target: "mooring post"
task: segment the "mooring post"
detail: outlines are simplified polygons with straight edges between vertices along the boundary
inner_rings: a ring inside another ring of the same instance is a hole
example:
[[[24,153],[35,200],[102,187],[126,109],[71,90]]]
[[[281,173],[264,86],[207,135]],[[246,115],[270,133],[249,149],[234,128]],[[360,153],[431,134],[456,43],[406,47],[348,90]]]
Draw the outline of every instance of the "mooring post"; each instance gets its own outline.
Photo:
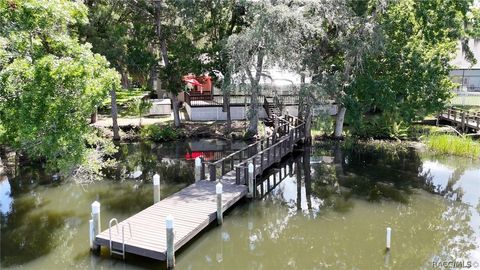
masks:
[[[153,177],[153,189],[154,189],[153,193],[154,197],[153,195],[154,204],[159,202],[160,200],[160,176],[157,172]]]
[[[222,197],[223,187],[222,183],[218,182],[220,183],[216,184],[217,205],[217,221],[220,226],[223,222],[223,212]]]
[[[198,158],[195,158],[195,170],[194,168],[195,174],[195,180],[196,182],[201,180],[202,161],[200,157],[196,157]]]
[[[95,236],[99,234],[101,230],[100,209],[101,205],[98,201],[94,201],[91,205],[92,227],[92,234],[94,234],[90,237],[92,240],[92,250],[97,253],[99,252],[100,246],[96,244],[95,243],[94,238],[95,240]]]
[[[167,261],[167,269],[172,269],[175,267],[175,263],[174,236],[174,220],[173,216],[170,215],[166,217],[166,240],[167,248],[166,253]]]
[[[254,198],[254,187],[255,177],[254,172],[255,168],[253,163],[249,163],[248,168],[248,197],[250,198]]]
[[[391,233],[392,229],[389,227],[387,227],[386,232],[386,247],[387,251],[390,250],[391,246]]]

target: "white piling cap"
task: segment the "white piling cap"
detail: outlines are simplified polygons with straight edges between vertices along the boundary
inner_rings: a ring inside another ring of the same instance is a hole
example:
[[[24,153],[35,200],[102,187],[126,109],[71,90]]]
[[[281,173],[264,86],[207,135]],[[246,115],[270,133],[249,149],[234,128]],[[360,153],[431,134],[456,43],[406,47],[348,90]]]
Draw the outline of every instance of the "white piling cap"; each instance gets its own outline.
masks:
[[[222,183],[218,182],[220,183],[216,184],[216,194],[222,194],[223,187]]]
[[[95,201],[91,204],[92,214],[96,214],[100,213],[100,208],[101,204],[97,201]]]
[[[169,229],[173,229],[174,224],[174,220],[173,216],[169,215],[166,218],[166,228]]]
[[[391,227],[387,227],[387,229],[386,229],[388,233],[391,233],[391,229],[392,231]]]
[[[160,178],[159,174],[156,173],[153,177],[153,184],[156,185],[160,185]]]
[[[202,162],[201,158],[200,157],[196,157],[198,158],[195,158],[195,167],[200,167]]]
[[[248,171],[249,173],[253,173],[254,171],[254,167],[253,163],[249,163],[248,167]]]

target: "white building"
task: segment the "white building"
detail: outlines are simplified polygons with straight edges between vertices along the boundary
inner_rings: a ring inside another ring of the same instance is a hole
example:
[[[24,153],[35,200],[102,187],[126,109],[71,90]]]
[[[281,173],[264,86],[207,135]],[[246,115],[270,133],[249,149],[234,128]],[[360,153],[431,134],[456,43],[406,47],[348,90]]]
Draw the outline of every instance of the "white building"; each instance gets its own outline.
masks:
[[[480,41],[469,40],[469,44],[470,48],[474,55],[477,61],[477,63],[473,65],[465,59],[464,54],[461,49],[460,44],[456,56],[451,63],[455,68],[450,71],[450,76],[452,77],[452,81],[458,84],[458,88],[455,89],[455,91],[464,92],[480,92]]]

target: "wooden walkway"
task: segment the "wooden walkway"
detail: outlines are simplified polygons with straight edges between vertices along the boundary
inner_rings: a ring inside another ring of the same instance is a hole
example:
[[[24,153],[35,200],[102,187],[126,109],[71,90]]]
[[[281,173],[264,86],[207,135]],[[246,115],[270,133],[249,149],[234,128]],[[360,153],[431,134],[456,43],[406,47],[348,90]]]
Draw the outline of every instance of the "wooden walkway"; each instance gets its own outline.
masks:
[[[209,225],[217,219],[217,206],[216,183],[221,182],[223,186],[222,203],[224,212],[249,193],[247,185],[249,176],[248,165],[252,164],[254,168],[254,178],[259,175],[293,151],[294,145],[304,138],[304,124],[297,118],[290,116],[285,116],[277,119],[277,133],[265,139],[256,142],[222,159],[212,163],[202,162],[201,179],[193,184],[113,226],[97,235],[94,240],[96,245],[110,247],[110,243],[114,250],[124,250],[125,252],[159,260],[166,260],[167,256],[166,235],[166,226],[165,221],[167,216],[174,216],[174,247],[175,251],[181,248]],[[251,194],[255,196],[257,188],[255,184]],[[207,167],[209,172],[208,176],[204,175]],[[122,241],[122,229],[125,236]]]
[[[460,128],[463,132],[467,132],[470,130],[480,132],[480,113],[476,113],[452,107],[453,108],[449,108],[440,114],[438,117],[439,120],[445,120],[450,122],[454,124]]]

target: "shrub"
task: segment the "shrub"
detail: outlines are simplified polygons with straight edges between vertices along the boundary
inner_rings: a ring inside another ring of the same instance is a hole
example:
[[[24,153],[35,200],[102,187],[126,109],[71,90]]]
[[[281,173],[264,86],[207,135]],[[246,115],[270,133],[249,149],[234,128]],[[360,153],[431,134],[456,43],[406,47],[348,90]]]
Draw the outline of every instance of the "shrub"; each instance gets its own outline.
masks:
[[[169,141],[179,139],[180,135],[175,129],[169,126],[148,125],[141,128],[140,135],[142,139],[146,140],[157,141],[155,142],[162,141]]]

